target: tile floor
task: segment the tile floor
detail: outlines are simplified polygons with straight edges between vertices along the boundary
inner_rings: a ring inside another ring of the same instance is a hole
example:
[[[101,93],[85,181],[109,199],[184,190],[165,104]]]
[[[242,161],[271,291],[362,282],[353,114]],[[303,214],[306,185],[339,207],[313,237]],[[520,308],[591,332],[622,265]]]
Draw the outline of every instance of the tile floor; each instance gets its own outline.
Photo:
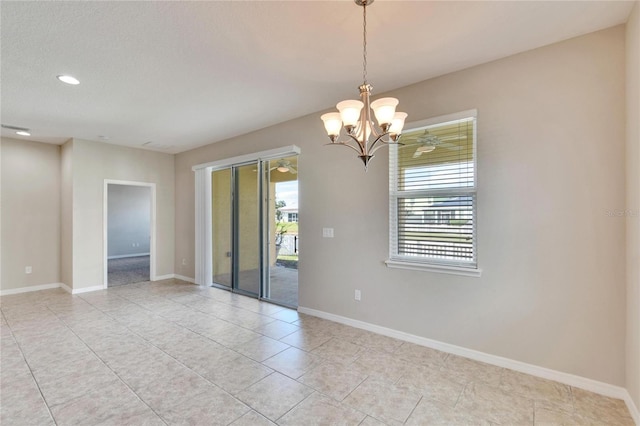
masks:
[[[2,425],[161,425],[165,424],[214,425],[432,425],[502,424],[515,425],[634,425],[624,403],[568,386],[481,363],[321,319],[217,289],[204,288],[172,280],[151,283],[142,283],[74,296],[58,289],[1,297],[0,405]]]

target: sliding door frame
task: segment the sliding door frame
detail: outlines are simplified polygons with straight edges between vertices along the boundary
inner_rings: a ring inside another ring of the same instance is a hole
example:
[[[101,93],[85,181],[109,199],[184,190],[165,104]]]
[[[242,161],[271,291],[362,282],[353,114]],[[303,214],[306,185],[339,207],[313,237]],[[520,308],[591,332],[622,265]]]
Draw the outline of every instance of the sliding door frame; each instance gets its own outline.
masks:
[[[300,154],[300,148],[295,145],[283,147],[244,155],[201,164],[191,167],[195,174],[195,284],[208,287],[213,284],[213,259],[212,224],[211,220],[212,210],[212,196],[211,173],[216,170],[224,169],[239,165],[258,162],[259,186],[262,187],[264,178],[260,166],[261,162]],[[263,209],[264,191],[259,191],[261,209]],[[264,232],[261,232],[260,239],[261,249],[264,245]],[[260,269],[263,274],[264,256],[260,256],[261,262]],[[265,285],[263,279],[261,284]],[[263,217],[263,210],[260,215]]]

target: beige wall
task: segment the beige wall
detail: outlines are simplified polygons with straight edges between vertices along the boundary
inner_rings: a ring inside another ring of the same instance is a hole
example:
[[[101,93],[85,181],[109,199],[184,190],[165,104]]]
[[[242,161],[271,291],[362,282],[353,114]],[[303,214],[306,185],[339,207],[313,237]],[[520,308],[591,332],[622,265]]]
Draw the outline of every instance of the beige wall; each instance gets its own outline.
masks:
[[[61,282],[67,285],[68,287],[73,288],[73,207],[73,140],[70,140],[61,146],[61,221],[60,225],[61,233]]]
[[[1,246],[2,260],[1,290],[6,290],[60,282],[60,146],[7,138],[1,138],[1,188],[2,224]],[[33,271],[30,275],[25,273],[25,266],[31,266]]]
[[[624,205],[624,70],[625,64],[624,27],[619,26],[393,91],[412,121],[470,109],[478,108],[479,185],[478,198],[479,263],[484,275],[478,278],[385,268],[384,262],[388,255],[388,156],[383,150],[372,162],[367,173],[350,150],[323,146],[327,141],[318,113],[176,156],[176,259],[187,258],[189,264],[178,273],[194,277],[194,176],[191,165],[292,144],[302,147],[299,164],[301,257],[299,273],[301,306],[348,317],[461,346],[618,385],[625,385],[624,351],[625,333],[625,223],[607,215],[606,210]],[[335,227],[335,239],[322,239],[322,227]],[[362,302],[353,301],[354,289],[362,290]],[[357,96],[356,79],[352,96]]]
[[[157,240],[156,275],[174,274],[174,155],[129,148],[82,140],[73,139],[73,290],[103,285],[103,191],[105,179],[156,183]]]
[[[627,90],[626,94],[627,108],[627,150],[626,154],[627,168],[626,216],[627,232],[627,309],[626,386],[636,406],[640,409],[640,2],[636,1],[633,11],[627,24],[626,47],[627,66],[626,73]]]

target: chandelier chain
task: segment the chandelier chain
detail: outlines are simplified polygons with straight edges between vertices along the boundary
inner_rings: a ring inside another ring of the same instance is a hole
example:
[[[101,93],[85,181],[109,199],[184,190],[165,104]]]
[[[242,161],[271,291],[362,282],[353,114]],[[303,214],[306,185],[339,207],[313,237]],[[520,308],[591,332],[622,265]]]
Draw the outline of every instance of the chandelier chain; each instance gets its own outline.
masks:
[[[363,81],[366,86],[367,82],[367,31],[366,12],[366,8],[367,4],[366,0],[363,3]]]

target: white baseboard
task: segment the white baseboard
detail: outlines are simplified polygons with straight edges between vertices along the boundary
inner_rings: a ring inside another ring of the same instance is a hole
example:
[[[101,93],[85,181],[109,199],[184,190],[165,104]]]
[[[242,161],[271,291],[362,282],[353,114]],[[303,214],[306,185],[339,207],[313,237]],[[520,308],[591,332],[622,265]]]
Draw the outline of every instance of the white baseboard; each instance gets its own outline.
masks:
[[[298,307],[298,312],[322,318],[380,334],[445,352],[502,367],[558,382],[606,396],[624,400],[633,416],[636,423],[640,425],[638,410],[625,388],[571,374],[558,371],[482,352],[418,336],[365,322],[305,307]]]
[[[174,278],[184,281],[194,284],[196,284],[196,282],[194,278],[192,278],[177,274],[174,274]]]
[[[123,255],[109,256],[107,258],[108,260],[125,258],[136,257],[146,256],[150,256],[150,253],[148,252],[146,253],[140,253]]]
[[[151,279],[151,281],[157,281],[169,279],[175,278],[175,275],[173,274],[165,274],[167,275],[156,276]]]
[[[176,279],[188,282],[194,284],[195,284],[195,279],[177,274],[166,274],[168,275],[157,276],[151,281],[157,281],[169,279]]]
[[[73,295],[78,294],[90,292],[94,291],[103,290],[105,289],[104,286],[95,286],[83,288],[71,288],[65,284],[61,283],[60,288],[61,286],[64,290]]]
[[[10,295],[23,293],[37,291],[50,289],[59,288],[64,284],[60,283],[48,283],[50,284],[45,284],[32,286],[28,286],[19,288],[12,289],[0,290],[0,296]]]

